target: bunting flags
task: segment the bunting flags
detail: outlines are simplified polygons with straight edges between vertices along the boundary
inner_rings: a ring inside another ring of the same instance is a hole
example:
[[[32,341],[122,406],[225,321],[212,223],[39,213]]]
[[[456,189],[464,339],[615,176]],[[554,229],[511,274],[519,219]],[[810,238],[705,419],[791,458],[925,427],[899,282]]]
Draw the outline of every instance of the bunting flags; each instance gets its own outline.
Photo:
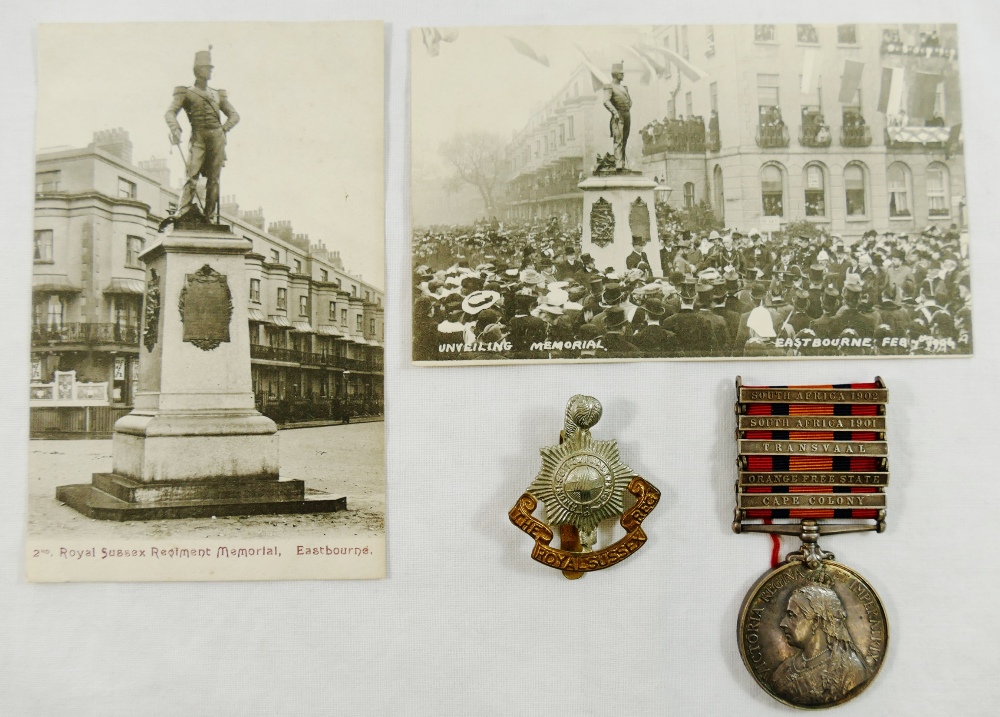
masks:
[[[581,56],[581,60],[583,64],[588,70],[591,76],[592,88],[595,92],[602,89],[611,83],[610,75],[606,74],[594,65],[589,59],[585,52],[579,46],[574,43],[574,46]]]
[[[810,95],[817,83],[817,78],[819,66],[818,60],[819,48],[809,47],[804,50],[802,71],[800,83],[800,90],[802,95]]]
[[[909,113],[911,117],[929,119],[933,116],[937,86],[943,79],[942,75],[917,71],[915,75],[911,86],[909,99],[910,109]]]
[[[549,66],[549,59],[545,54],[537,51],[527,43],[513,36],[506,37],[517,52],[547,67]]]
[[[644,85],[648,85],[652,77],[659,74],[651,64],[647,58],[632,46],[621,45],[622,48],[632,53],[637,59],[639,64],[642,69],[642,73],[640,76],[640,83]]]
[[[853,102],[857,93],[861,80],[864,63],[856,60],[846,59],[843,72],[841,79],[841,86],[838,101],[842,104],[848,104]]]
[[[695,66],[685,59],[680,55],[665,47],[648,45],[639,45],[640,48],[649,53],[658,53],[675,65],[683,75],[693,82],[703,79],[708,78],[708,73]]]
[[[890,115],[897,115],[902,108],[903,75],[904,71],[902,67],[883,67],[882,71],[880,92],[877,111]]]

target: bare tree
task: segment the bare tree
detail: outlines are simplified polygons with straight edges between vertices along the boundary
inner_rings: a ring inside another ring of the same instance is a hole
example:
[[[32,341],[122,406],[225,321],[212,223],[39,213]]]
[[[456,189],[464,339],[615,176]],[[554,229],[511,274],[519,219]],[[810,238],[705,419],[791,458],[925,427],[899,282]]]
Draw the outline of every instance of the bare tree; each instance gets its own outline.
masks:
[[[450,192],[456,192],[465,184],[470,184],[478,190],[482,198],[487,217],[492,218],[499,216],[495,195],[504,169],[505,144],[499,135],[486,133],[458,133],[440,146],[440,153],[453,169],[455,174],[445,183],[445,188]]]

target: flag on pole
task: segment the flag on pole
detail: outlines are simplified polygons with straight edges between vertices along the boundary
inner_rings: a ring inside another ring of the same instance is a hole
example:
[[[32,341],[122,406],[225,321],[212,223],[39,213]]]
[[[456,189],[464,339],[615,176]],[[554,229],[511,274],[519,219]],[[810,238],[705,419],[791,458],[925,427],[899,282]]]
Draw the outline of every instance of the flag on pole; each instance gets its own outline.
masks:
[[[625,45],[621,45],[622,48],[632,53],[636,57],[641,68],[640,83],[644,85],[648,85],[653,75],[659,75],[650,63],[647,58],[632,46]]]
[[[420,29],[425,47],[430,56],[434,57],[438,55],[440,51],[440,42],[452,43],[458,38],[458,30],[454,28],[446,28],[426,27]]]
[[[804,50],[802,71],[800,85],[800,90],[803,95],[811,95],[816,84],[819,65],[818,61],[819,48],[809,47]]]
[[[892,84],[893,74],[893,68],[889,67],[883,67],[881,74],[880,92],[877,107],[877,111],[881,113],[887,113]]]
[[[580,54],[583,65],[587,68],[590,74],[592,83],[592,87],[594,91],[600,90],[611,83],[611,78],[592,63],[586,54],[579,46],[574,43],[574,46]]]
[[[549,66],[549,59],[545,54],[537,51],[527,43],[513,36],[507,36],[507,38],[517,52],[547,67]]]
[[[895,66],[892,70],[892,81],[888,99],[887,114],[892,115],[898,115],[903,109],[904,68]]]
[[[686,77],[693,82],[707,78],[709,74],[692,64],[680,55],[665,47],[648,45],[639,45],[642,49],[650,53],[658,53],[677,67],[680,72]]]
[[[857,93],[861,80],[864,63],[856,60],[846,59],[843,72],[841,79],[841,86],[838,101],[842,104],[847,104],[853,102]]]
[[[915,75],[911,88],[909,100],[911,117],[929,119],[933,117],[937,87],[943,78],[940,74],[927,73],[917,71]]]
[[[642,57],[644,61],[652,67],[658,78],[670,75],[669,64],[662,64],[659,62],[649,54],[640,48],[632,47],[631,49]]]

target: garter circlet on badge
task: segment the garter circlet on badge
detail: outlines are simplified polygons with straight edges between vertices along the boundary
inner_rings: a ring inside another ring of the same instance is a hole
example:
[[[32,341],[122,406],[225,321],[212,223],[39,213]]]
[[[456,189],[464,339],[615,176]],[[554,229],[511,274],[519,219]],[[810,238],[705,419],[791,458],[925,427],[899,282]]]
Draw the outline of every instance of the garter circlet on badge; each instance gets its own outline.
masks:
[[[610,567],[637,551],[648,540],[640,525],[659,501],[660,491],[635,473],[620,460],[616,440],[596,440],[589,431],[602,416],[602,406],[596,398],[576,394],[568,402],[559,444],[541,449],[542,467],[534,481],[509,512],[510,522],[536,540],[531,557],[542,564],[561,570],[568,579],[579,579],[584,573]],[[627,534],[613,544],[597,549],[599,523],[616,517]],[[544,505],[544,523],[532,515],[540,500]],[[557,531],[560,538],[560,548],[551,545]]]

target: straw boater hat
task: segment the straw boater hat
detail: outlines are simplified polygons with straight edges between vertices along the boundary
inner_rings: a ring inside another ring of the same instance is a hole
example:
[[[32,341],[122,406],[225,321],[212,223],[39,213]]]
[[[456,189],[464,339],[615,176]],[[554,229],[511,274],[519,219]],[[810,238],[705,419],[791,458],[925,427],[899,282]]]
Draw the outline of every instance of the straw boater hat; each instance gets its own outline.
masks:
[[[499,301],[501,296],[497,291],[480,290],[474,291],[467,296],[462,303],[462,310],[469,315],[475,315],[482,311],[491,307]]]

